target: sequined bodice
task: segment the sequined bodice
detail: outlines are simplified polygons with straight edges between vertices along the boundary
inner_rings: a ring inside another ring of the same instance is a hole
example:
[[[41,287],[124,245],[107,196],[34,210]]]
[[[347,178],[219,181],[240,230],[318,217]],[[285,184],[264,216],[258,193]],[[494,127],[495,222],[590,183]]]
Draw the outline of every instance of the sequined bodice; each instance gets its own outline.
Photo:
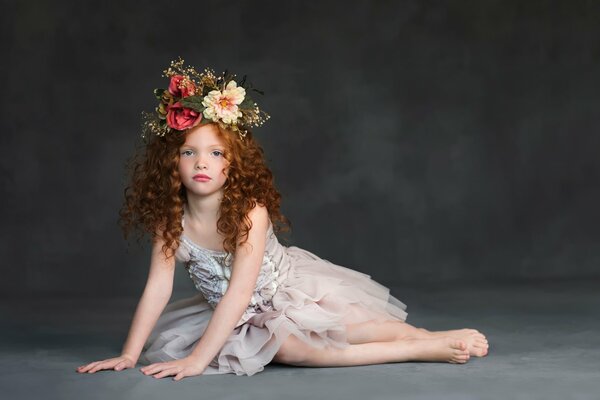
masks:
[[[176,253],[177,260],[183,262],[195,286],[202,294],[214,309],[228,288],[233,260],[233,256],[223,251],[217,251],[203,248],[194,243],[183,234],[180,245]],[[271,300],[279,285],[284,281],[288,271],[289,264],[285,248],[278,241],[273,231],[273,226],[269,223],[263,260],[251,300],[243,316],[238,325],[244,322],[254,313],[261,312],[272,308]]]

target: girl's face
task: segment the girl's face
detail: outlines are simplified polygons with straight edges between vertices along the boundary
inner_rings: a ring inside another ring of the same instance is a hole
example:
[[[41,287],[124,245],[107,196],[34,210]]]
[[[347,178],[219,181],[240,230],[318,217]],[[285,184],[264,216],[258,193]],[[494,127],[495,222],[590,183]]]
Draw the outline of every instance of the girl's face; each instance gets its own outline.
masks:
[[[217,128],[212,124],[206,124],[192,128],[187,134],[185,142],[179,149],[179,172],[181,180],[187,191],[199,196],[208,196],[220,191],[226,180],[229,162],[224,158],[225,147],[222,140],[218,137]]]

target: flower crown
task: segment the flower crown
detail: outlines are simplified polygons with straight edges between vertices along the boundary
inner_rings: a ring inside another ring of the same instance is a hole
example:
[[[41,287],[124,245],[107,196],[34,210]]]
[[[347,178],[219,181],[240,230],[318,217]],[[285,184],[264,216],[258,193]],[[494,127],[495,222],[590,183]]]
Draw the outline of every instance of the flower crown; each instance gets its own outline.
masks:
[[[265,94],[246,83],[246,76],[238,83],[234,78],[236,74],[230,74],[226,71],[218,77],[211,69],[206,68],[202,73],[198,73],[195,68],[190,66],[184,67],[184,60],[178,57],[178,60],[172,61],[169,68],[163,71],[163,76],[170,78],[169,89],[154,89],[155,97],[160,101],[154,113],[143,112],[143,130],[142,137],[146,139],[148,133],[162,136],[173,131],[182,131],[201,124],[214,122],[225,128],[238,133],[242,140],[246,136],[248,128],[260,126],[271,117],[260,109],[254,101],[247,95],[246,91],[251,90]]]

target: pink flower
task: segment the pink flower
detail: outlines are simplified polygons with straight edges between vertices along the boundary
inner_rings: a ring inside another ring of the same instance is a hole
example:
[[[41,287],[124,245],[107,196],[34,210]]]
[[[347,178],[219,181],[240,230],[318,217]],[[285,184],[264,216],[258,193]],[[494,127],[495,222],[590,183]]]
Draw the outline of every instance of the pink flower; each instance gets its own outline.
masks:
[[[179,130],[184,130],[196,126],[200,122],[202,118],[202,114],[189,108],[186,108],[181,105],[180,102],[177,102],[172,105],[168,107],[168,110],[166,118],[168,126],[174,129]]]
[[[168,90],[172,95],[176,97],[181,98],[187,97],[195,94],[196,87],[193,82],[181,75],[173,75],[171,79]]]

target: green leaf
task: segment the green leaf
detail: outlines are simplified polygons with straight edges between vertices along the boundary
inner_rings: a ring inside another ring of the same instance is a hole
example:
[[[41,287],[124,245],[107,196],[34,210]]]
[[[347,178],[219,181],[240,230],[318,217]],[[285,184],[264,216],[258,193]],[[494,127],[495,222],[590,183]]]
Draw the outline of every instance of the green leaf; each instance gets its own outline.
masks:
[[[162,99],[162,96],[163,92],[167,89],[155,89],[154,92],[155,97],[160,100]]]
[[[245,98],[239,106],[244,109],[250,109],[254,108],[254,106],[255,102],[250,98],[249,97],[245,97]]]
[[[203,96],[194,95],[194,96],[185,97],[180,101],[182,106],[188,108],[192,109],[195,111],[199,112],[203,112],[203,111],[206,107],[202,104]]]

